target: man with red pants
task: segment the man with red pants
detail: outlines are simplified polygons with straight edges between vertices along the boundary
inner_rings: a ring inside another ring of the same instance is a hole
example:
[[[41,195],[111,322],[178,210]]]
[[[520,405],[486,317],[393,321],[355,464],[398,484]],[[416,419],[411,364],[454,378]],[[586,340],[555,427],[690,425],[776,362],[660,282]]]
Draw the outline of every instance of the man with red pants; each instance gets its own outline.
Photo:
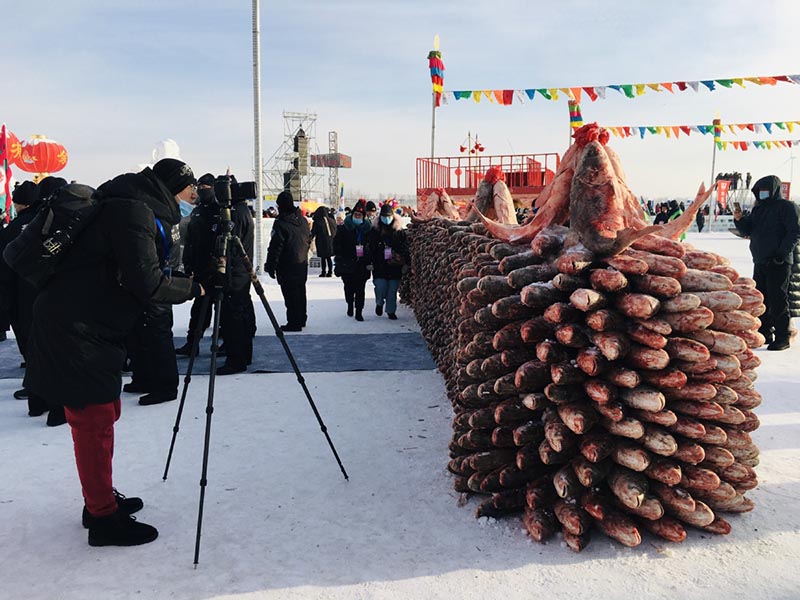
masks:
[[[112,460],[114,444],[114,424],[120,415],[121,370],[126,356],[125,340],[143,310],[150,302],[179,303],[204,293],[202,287],[188,278],[173,277],[161,270],[156,244],[160,243],[157,221],[170,227],[180,221],[179,200],[193,193],[196,181],[189,166],[176,159],[162,159],[151,169],[119,176],[103,185],[94,193],[100,208],[66,253],[55,274],[38,296],[34,306],[34,317],[29,343],[30,351],[24,384],[27,389],[64,405],[66,418],[72,430],[76,463],[84,498],[83,523],[89,530],[88,541],[91,546],[130,546],[152,542],[159,534],[154,527],[137,521],[129,515],[144,507],[140,498],[125,498],[112,485]]]

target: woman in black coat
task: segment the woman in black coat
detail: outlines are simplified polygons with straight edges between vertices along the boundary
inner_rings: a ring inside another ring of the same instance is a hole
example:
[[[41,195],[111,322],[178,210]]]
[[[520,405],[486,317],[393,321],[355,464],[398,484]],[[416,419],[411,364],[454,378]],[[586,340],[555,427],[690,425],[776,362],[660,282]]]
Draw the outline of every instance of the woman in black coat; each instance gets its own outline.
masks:
[[[131,518],[129,514],[143,507],[140,499],[116,495],[112,482],[114,423],[120,416],[121,369],[126,355],[125,340],[145,306],[150,302],[181,303],[204,290],[190,279],[169,277],[161,270],[156,246],[160,241],[155,218],[171,225],[180,221],[177,197],[191,188],[195,180],[187,165],[175,160],[176,166],[168,181],[161,181],[149,167],[140,173],[122,175],[104,184],[95,192],[100,208],[64,257],[55,275],[39,294],[34,305],[34,317],[29,342],[29,355],[24,385],[34,393],[64,405],[67,421],[71,426],[76,461],[85,501],[83,520],[89,531],[89,545],[135,545],[149,542],[157,537],[156,529]],[[185,188],[178,194],[170,193],[170,187],[185,183]]]
[[[410,263],[410,256],[402,220],[399,215],[395,214],[391,204],[384,204],[380,211],[380,218],[373,222],[368,238],[367,248],[369,259],[373,267],[372,275],[375,292],[376,306],[375,311],[378,316],[382,316],[385,305],[388,318],[396,321],[397,294],[404,266]]]
[[[345,297],[347,304],[347,316],[353,316],[355,310],[355,320],[363,321],[363,309],[365,301],[365,287],[369,277],[367,266],[369,262],[365,248],[371,224],[366,220],[366,206],[364,200],[359,200],[351,212],[344,220],[343,224],[338,227],[334,240],[335,274],[343,279]]]
[[[315,242],[317,255],[321,260],[321,272],[320,277],[331,277],[333,273],[333,265],[332,261],[333,251],[333,241],[336,231],[336,222],[329,214],[327,208],[321,206],[313,213],[313,223],[311,229],[311,239]]]

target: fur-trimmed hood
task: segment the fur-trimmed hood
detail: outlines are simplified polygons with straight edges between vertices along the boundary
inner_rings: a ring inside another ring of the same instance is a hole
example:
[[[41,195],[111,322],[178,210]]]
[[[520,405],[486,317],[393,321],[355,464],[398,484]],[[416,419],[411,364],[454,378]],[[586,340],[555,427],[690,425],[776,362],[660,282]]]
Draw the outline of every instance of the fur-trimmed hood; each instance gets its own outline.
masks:
[[[399,231],[404,229],[404,223],[401,217],[397,213],[393,213],[393,220],[391,225],[387,226],[382,224],[380,217],[376,217],[371,224],[371,228],[380,232],[382,228],[390,227],[394,231]]]

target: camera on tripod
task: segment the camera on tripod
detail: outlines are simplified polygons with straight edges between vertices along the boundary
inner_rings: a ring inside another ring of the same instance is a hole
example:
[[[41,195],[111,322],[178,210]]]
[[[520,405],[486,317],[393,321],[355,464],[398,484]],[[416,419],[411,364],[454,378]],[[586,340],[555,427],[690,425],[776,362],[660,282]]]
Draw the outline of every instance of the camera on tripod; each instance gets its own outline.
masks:
[[[220,206],[230,206],[238,202],[254,200],[257,196],[256,184],[254,181],[244,182],[237,182],[234,176],[228,175],[218,177],[215,181],[214,186],[215,195]]]

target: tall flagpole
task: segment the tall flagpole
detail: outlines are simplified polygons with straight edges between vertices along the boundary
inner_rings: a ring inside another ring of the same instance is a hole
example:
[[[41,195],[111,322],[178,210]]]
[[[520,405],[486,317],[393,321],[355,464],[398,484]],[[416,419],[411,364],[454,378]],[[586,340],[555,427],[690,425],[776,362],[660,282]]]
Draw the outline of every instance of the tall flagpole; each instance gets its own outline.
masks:
[[[253,90],[254,112],[254,166],[257,194],[255,201],[255,245],[254,260],[256,272],[260,273],[264,259],[263,252],[264,248],[263,239],[263,202],[264,196],[261,139],[261,92],[260,69],[260,0],[253,0],[252,7],[252,33],[253,55]]]
[[[430,155],[433,159],[435,155],[435,118],[437,105],[443,91],[443,84],[444,66],[441,60],[441,54],[439,51],[439,37],[437,33],[434,38],[434,49],[428,54],[431,77],[433,89],[432,90],[432,114],[431,137],[431,149]]]
[[[436,104],[436,94],[434,91],[432,94],[432,116],[431,139],[431,149],[430,156],[432,160],[435,155],[435,150],[434,152],[435,144],[435,126]]]

